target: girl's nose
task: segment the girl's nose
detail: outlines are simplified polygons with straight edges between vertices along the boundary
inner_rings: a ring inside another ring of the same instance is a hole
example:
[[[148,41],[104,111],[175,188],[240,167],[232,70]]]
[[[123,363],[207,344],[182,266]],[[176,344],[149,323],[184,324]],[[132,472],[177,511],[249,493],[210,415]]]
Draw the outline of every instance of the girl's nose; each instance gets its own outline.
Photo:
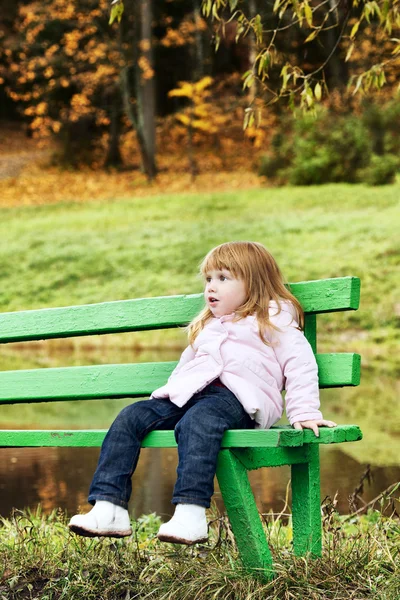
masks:
[[[210,294],[210,292],[215,292],[215,283],[213,281],[209,281],[207,286],[207,290]]]

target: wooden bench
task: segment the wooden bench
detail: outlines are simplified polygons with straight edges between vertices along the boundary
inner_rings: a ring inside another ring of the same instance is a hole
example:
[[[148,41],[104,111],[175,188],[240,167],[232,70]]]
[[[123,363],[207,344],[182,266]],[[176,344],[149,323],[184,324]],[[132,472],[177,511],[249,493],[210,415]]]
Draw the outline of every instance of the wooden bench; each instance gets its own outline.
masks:
[[[321,553],[321,521],[319,465],[319,445],[361,440],[362,434],[356,425],[340,425],[331,429],[321,428],[319,439],[310,430],[300,431],[288,427],[274,427],[269,430],[230,430],[225,433],[219,457],[217,478],[242,561],[246,569],[261,570],[264,578],[272,576],[273,570],[270,551],[246,472],[263,467],[291,465],[293,532],[293,547],[296,555],[312,554],[318,557]],[[87,305],[7,313],[0,314],[0,343],[5,343],[121,332],[172,328],[187,324],[203,305],[203,294],[196,294],[109,302]],[[147,396],[156,388],[164,384],[176,362],[101,365],[0,372],[0,403],[29,403]],[[316,314],[358,309],[361,283],[355,276],[291,284],[291,289],[305,309],[305,334],[316,353]],[[101,446],[106,430],[1,430],[0,447],[40,447],[49,446],[88,447]],[[320,388],[358,386],[360,378],[360,355],[351,353],[316,354],[319,368]],[[151,432],[142,443],[143,447],[176,447],[173,431]]]

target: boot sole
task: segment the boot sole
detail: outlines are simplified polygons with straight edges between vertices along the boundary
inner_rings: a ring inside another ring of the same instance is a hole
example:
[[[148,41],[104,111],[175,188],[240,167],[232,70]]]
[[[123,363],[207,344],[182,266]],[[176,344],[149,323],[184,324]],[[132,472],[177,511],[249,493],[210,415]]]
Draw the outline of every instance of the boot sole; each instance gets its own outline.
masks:
[[[88,537],[106,537],[121,538],[130,536],[132,533],[132,529],[128,530],[118,531],[120,532],[114,531],[96,531],[82,528],[76,525],[69,525],[69,529],[76,534],[81,536]]]
[[[190,546],[195,544],[204,543],[208,542],[208,537],[197,539],[193,541],[182,538],[159,534],[157,537],[159,541],[177,544],[181,544]]]

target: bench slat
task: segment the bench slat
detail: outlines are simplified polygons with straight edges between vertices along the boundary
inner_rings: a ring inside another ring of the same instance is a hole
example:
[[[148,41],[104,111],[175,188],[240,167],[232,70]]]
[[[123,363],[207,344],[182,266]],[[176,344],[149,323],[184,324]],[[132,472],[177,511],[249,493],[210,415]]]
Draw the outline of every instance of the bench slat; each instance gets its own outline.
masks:
[[[28,401],[77,400],[104,398],[139,397],[146,396],[166,382],[176,362],[104,365],[11,371],[0,372],[0,403],[11,403]],[[342,353],[344,354],[322,354],[316,356],[319,367],[320,387],[354,386],[359,384],[360,368],[360,358],[358,354]]]
[[[222,443],[222,448],[236,447],[242,448],[295,447],[301,446],[306,443],[328,444],[349,441],[356,441],[362,439],[362,433],[357,425],[341,425],[331,429],[320,427],[320,437],[316,438],[311,430],[303,431],[295,430],[289,427],[277,427],[267,430],[230,430],[225,432]],[[100,447],[108,430],[0,430],[0,447]],[[147,435],[142,444],[144,448],[177,447],[173,431],[154,431]]]
[[[203,305],[203,294],[194,294],[118,301],[68,307],[13,312],[0,314],[0,343],[69,337],[175,327],[185,325],[199,312]],[[306,313],[318,313],[357,309],[359,304],[360,280],[354,276],[289,284],[292,291],[300,301]]]
[[[361,283],[359,277],[345,277],[341,278],[335,278],[289,284],[292,292],[298,299],[306,313],[319,313],[334,312],[346,310],[358,310],[360,301],[360,289]]]

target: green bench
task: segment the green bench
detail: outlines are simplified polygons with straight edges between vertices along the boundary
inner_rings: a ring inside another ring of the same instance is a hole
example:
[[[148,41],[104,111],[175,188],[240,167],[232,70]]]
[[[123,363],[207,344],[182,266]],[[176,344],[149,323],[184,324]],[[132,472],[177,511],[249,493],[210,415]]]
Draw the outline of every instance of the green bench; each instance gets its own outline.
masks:
[[[262,570],[263,576],[271,577],[273,571],[271,555],[246,471],[263,467],[291,465],[293,532],[293,547],[296,555],[312,554],[318,557],[321,553],[321,521],[319,465],[319,445],[361,440],[362,434],[356,425],[340,425],[331,429],[321,427],[319,439],[309,430],[301,431],[286,427],[274,427],[269,430],[230,430],[225,433],[219,457],[217,479],[245,569]],[[203,305],[203,294],[191,295],[138,299],[68,307],[6,313],[0,314],[0,343],[6,343],[145,330],[165,329],[186,325]],[[145,397],[166,381],[176,362],[68,367],[0,372],[0,404],[82,400],[105,398]],[[355,276],[291,284],[291,289],[305,309],[305,334],[316,353],[316,314],[358,309],[361,283]],[[0,430],[0,447],[100,447],[106,430]],[[360,378],[360,355],[351,353],[316,354],[319,368],[320,388],[358,386]],[[149,434],[141,445],[155,448],[176,446],[173,431],[158,431]]]

